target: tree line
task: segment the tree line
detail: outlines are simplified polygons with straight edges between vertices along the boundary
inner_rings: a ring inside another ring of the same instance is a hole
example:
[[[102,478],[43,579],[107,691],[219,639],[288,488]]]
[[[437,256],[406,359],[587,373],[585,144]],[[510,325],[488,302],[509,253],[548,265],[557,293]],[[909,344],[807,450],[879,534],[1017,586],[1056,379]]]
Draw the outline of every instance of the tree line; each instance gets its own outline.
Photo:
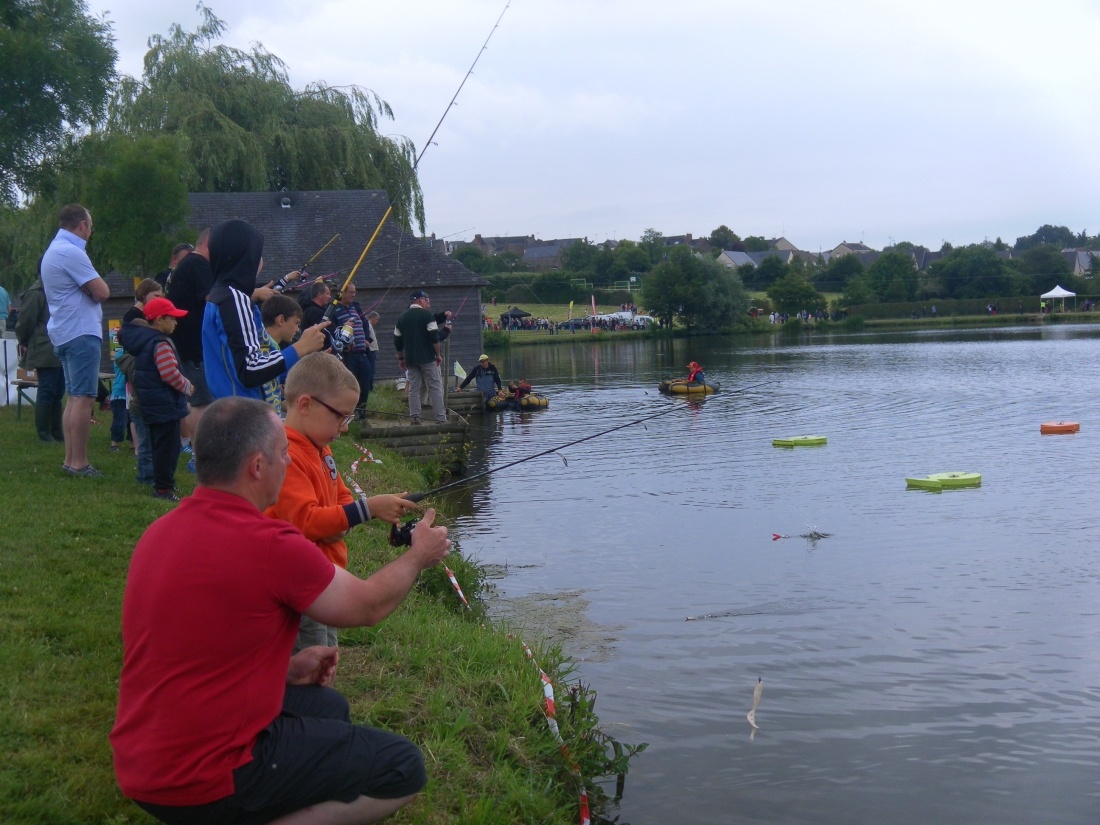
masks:
[[[1030,235],[1019,237],[1011,248],[1001,240],[954,247],[944,243],[935,261],[922,271],[916,265],[917,246],[909,242],[895,243],[867,266],[855,255],[808,259],[796,255],[789,264],[778,255],[764,257],[760,264],[731,268],[715,260],[724,250],[767,251],[771,245],[759,235],[742,239],[723,224],[709,235],[710,255],[693,254],[685,245],[666,247],[661,231],[648,228],[638,241],[623,240],[614,245],[577,241],[563,252],[561,270],[531,273],[515,253],[487,256],[474,246],[462,246],[453,254],[490,281],[489,293],[509,301],[537,300],[548,304],[587,301],[590,293],[599,293],[601,303],[621,300],[614,286],[633,277],[641,284],[639,303],[667,323],[674,318],[683,325],[716,328],[738,321],[750,306],[749,292],[764,293],[771,308],[783,313],[833,311],[864,304],[961,299],[998,299],[1042,294],[1058,283],[1074,292],[1088,293],[1092,276],[1100,275],[1100,258],[1092,258],[1088,277],[1075,276],[1061,249],[1077,247],[1100,249],[1100,237],[1046,224]]]
[[[6,286],[19,290],[35,279],[38,258],[57,229],[57,212],[65,203],[80,202],[95,214],[96,238],[88,249],[97,267],[145,277],[165,266],[171,247],[195,234],[187,225],[189,192],[384,189],[393,202],[395,219],[408,229],[425,230],[422,193],[413,168],[416,147],[406,138],[380,134],[380,122],[394,119],[390,106],[374,92],[354,86],[335,89],[316,82],[297,90],[290,85],[284,62],[257,43],[247,52],[218,42],[227,28],[207,6],[199,5],[202,21],[193,33],[173,24],[166,36],[151,36],[141,79],[117,75],[112,24],[89,15],[84,0],[9,0],[0,11],[0,269]]]

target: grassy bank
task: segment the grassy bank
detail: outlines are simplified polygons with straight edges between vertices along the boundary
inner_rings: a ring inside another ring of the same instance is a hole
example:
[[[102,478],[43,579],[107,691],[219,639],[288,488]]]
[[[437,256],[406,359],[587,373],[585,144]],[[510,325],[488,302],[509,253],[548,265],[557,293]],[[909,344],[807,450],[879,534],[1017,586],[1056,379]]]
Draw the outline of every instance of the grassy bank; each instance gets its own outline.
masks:
[[[14,407],[0,408],[0,493],[4,502],[4,528],[0,533],[0,682],[5,700],[0,711],[0,745],[6,755],[0,771],[0,821],[7,823],[145,823],[154,821],[120,795],[114,780],[107,736],[114,718],[121,654],[120,607],[130,553],[145,527],[173,505],[155,500],[135,481],[132,455],[107,451],[110,413],[101,413],[92,434],[91,459],[106,475],[101,479],[72,478],[61,473],[62,445],[38,443],[30,414],[17,421]],[[393,820],[406,823],[576,822],[579,788],[542,716],[542,686],[520,643],[489,623],[477,598],[484,588],[483,571],[462,559],[459,547],[450,564],[475,610],[463,608],[441,568],[428,571],[406,603],[377,628],[344,631],[337,687],[350,699],[355,720],[396,730],[415,740],[424,751],[431,781],[421,798]],[[564,685],[571,668],[559,649],[540,645],[520,629],[539,664],[556,682],[561,731],[595,798],[601,793],[590,780],[624,766],[610,763],[613,748],[598,730],[587,689]],[[362,463],[356,479],[367,492],[425,489],[428,482],[417,468],[378,450],[384,464]],[[364,576],[393,557],[386,526],[379,522],[349,534],[353,571]],[[359,455],[347,437],[334,446],[338,464],[345,471]],[[183,470],[176,479],[186,494],[193,485],[193,478]]]

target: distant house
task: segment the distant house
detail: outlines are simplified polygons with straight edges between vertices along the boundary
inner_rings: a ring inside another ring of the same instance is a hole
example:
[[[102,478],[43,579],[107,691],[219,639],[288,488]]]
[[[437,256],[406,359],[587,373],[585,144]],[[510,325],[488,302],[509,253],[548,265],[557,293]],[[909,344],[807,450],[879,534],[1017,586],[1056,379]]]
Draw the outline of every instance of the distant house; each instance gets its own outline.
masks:
[[[661,239],[666,247],[671,247],[683,245],[687,246],[697,253],[704,254],[711,252],[713,248],[708,239],[704,238],[694,238],[690,232],[686,234],[677,236],[665,236]]]
[[[785,264],[791,264],[796,257],[801,257],[800,253],[794,249],[784,250],[769,249],[763,251],[745,252],[726,250],[720,253],[717,260],[727,266],[736,268],[746,264],[757,268],[766,258],[773,257],[778,259]]]
[[[521,257],[529,246],[542,243],[541,241],[537,241],[533,235],[527,236],[492,236],[487,238],[477,233],[470,244],[476,247],[486,256],[497,255],[506,252],[511,252]]]
[[[264,268],[258,282],[263,283],[300,268],[335,236],[339,235],[308,269],[311,276],[326,276],[327,281],[339,288],[355,266],[389,206],[387,194],[380,190],[349,190],[266,193],[198,193],[189,195],[191,210],[190,223],[195,230],[232,218],[244,219],[264,234]],[[353,276],[361,306],[380,313],[378,378],[396,377],[398,373],[391,335],[397,316],[409,306],[411,292],[420,288],[429,292],[434,312],[450,310],[458,316],[449,340],[449,358],[465,365],[474,364],[483,349],[480,316],[480,289],[488,282],[439,250],[438,244],[406,232],[392,218],[385,223]],[[105,318],[120,318],[133,303],[133,280],[114,273],[107,279],[113,295],[105,307]],[[450,364],[445,364],[444,374],[450,374]]]
[[[799,252],[798,248],[784,237],[778,237],[780,238],[769,239],[767,242],[772,249],[783,251],[792,251]]]
[[[836,247],[831,252],[831,257],[838,257],[849,254],[872,252],[871,248],[862,243],[845,241]]]
[[[536,241],[533,245],[528,246],[523,255],[523,263],[535,271],[547,271],[560,269],[562,265],[563,254],[568,248],[582,240],[578,238],[571,238],[567,239],[559,239],[543,242]]]
[[[1072,274],[1084,277],[1091,277],[1091,272],[1090,268],[1093,258],[1100,260],[1100,250],[1068,249],[1062,252],[1063,256],[1071,266]]]
[[[943,257],[945,253],[941,251],[932,251],[923,246],[918,246],[914,248],[913,253],[916,267],[920,271],[926,271],[931,264]]]

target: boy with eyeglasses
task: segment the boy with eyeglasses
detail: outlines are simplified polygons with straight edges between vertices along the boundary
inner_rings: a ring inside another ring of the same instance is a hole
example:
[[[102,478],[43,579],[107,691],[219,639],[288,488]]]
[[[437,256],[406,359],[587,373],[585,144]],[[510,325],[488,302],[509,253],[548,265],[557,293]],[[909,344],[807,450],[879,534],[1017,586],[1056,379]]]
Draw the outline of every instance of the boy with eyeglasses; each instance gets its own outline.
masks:
[[[407,493],[355,498],[342,479],[329,445],[346,431],[354,417],[360,389],[356,378],[337,357],[328,353],[313,353],[303,357],[288,373],[285,386],[286,430],[291,461],[276,503],[265,511],[266,515],[291,522],[338,567],[347,569],[348,548],[344,538],[350,529],[373,518],[397,525],[405,513],[416,508],[416,504],[406,499]],[[312,645],[337,646],[337,630],[303,615],[294,653]]]

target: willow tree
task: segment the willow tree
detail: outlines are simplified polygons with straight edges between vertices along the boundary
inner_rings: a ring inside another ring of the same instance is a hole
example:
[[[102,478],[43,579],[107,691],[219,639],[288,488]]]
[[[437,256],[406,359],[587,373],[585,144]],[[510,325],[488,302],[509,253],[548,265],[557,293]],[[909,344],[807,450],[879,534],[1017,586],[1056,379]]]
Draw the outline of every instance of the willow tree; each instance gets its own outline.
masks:
[[[109,86],[114,76],[116,52],[109,22],[88,15],[85,0],[9,0],[0,3],[0,198],[14,204],[20,191],[34,191],[43,157],[70,132],[99,123],[107,106]]]
[[[415,146],[407,138],[391,138],[378,133],[379,121],[394,118],[390,106],[375,93],[356,86],[337,89],[313,82],[298,92],[290,86],[285,63],[256,43],[249,52],[217,43],[227,27],[207,7],[199,5],[204,20],[193,33],[173,24],[167,37],[151,36],[141,79],[122,77],[109,112],[108,129],[132,135],[169,133],[183,138],[190,169],[187,184],[191,192],[212,192],[347,189],[384,189],[393,203],[396,217],[408,228],[424,226],[422,194],[414,172]]]

